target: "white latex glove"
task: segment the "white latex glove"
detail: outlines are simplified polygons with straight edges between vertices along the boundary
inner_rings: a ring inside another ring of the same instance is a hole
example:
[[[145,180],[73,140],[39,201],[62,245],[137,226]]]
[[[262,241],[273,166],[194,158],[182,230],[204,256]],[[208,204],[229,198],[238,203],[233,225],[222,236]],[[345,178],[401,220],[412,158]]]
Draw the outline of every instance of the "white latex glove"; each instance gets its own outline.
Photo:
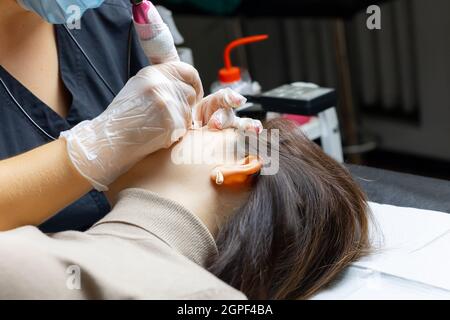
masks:
[[[223,130],[221,129],[234,128],[244,130],[252,130],[258,133],[260,133],[263,129],[262,123],[258,120],[247,118],[240,118],[235,115],[233,108],[237,108],[242,106],[247,102],[246,98],[230,88],[226,88],[218,91],[203,99],[199,104],[194,107],[194,123],[197,128],[207,125],[210,129]]]
[[[79,172],[99,191],[107,191],[109,185],[119,176],[127,171],[136,163],[148,155],[160,149],[169,147],[183,136],[192,124],[192,107],[200,101],[203,96],[203,89],[198,73],[192,66],[179,62],[148,67],[141,70],[135,77],[131,78],[107,109],[95,119],[82,122],[70,130],[62,133],[61,137],[66,139],[68,152],[72,162]]]
[[[210,95],[202,100],[199,104],[195,106],[193,111],[194,115],[194,123],[195,127],[202,127],[208,124],[211,118],[216,111],[223,108],[228,109],[237,108],[242,106],[246,103],[247,99],[235,91],[229,88],[225,88],[218,91]]]
[[[208,128],[220,130],[230,128],[234,128],[245,131],[253,131],[259,134],[263,131],[263,126],[261,121],[249,118],[241,118],[235,115],[234,111],[229,108],[221,108],[214,113],[208,123]]]

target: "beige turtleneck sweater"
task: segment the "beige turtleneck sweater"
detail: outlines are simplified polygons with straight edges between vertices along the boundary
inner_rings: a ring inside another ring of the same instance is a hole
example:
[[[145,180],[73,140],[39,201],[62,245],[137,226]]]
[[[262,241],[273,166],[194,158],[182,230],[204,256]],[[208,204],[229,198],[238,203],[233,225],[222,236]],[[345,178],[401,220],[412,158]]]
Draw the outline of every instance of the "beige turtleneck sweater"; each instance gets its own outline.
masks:
[[[138,189],[129,189],[122,192],[115,207],[107,216],[86,232],[64,232],[48,235],[31,226],[0,233],[0,299],[245,299],[244,295],[226,284],[208,272],[203,267],[208,257],[217,254],[217,249],[213,238],[208,230],[194,214],[175,202],[161,197],[153,193]]]

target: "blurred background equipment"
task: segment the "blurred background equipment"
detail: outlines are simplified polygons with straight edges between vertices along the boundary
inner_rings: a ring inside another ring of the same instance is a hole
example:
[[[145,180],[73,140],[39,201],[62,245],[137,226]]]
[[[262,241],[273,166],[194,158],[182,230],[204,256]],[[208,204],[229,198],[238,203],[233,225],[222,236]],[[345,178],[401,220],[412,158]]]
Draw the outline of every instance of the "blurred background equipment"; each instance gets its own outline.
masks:
[[[299,129],[311,140],[316,141],[321,144],[324,151],[338,162],[343,163],[344,161],[339,123],[336,110],[337,99],[335,90],[330,88],[322,88],[312,83],[296,82],[297,83],[287,84],[282,86],[257,95],[246,95],[249,102],[247,106],[237,110],[239,116],[243,117],[247,116],[264,120],[276,117],[282,117],[293,121],[298,124]],[[261,115],[255,114],[258,109]]]
[[[217,80],[217,72],[223,65],[221,58],[224,46],[234,39],[253,34],[269,34],[269,43],[235,49],[232,62],[249,70],[253,79],[259,82],[264,92],[289,83],[302,82],[317,83],[320,87],[337,88],[339,101],[337,107],[347,162],[362,164],[418,174],[450,179],[450,147],[447,141],[450,136],[450,50],[450,41],[442,41],[450,28],[450,21],[445,14],[450,11],[450,2],[443,0],[435,0],[431,6],[428,1],[416,0],[367,1],[335,0],[269,1],[263,0],[219,1],[167,0],[156,2],[173,10],[176,23],[184,37],[186,47],[192,48],[196,66],[202,75],[206,88]],[[366,12],[367,6],[377,4],[381,7],[382,30],[369,30],[365,24],[369,16]]]
[[[240,46],[247,45],[269,39],[267,35],[256,35],[238,39],[231,42],[225,47],[224,54],[224,67],[219,70],[218,75],[218,79],[211,86],[211,92],[213,93],[225,88],[230,88],[243,95],[253,95],[261,93],[261,88],[258,82],[253,81],[248,70],[233,65],[230,57],[232,50]]]
[[[237,47],[269,39],[267,35],[256,35],[234,40],[227,45],[224,51],[224,67],[218,71],[218,80],[211,85],[211,92],[216,92],[222,89],[230,88],[245,96],[249,100],[245,105],[236,110],[237,116],[256,118],[263,121],[276,117],[283,117],[294,121],[305,134],[312,140],[318,140],[325,152],[339,162],[343,162],[342,144],[336,108],[337,102],[335,89],[323,88],[311,83],[298,82],[281,86],[263,93],[258,82],[254,81],[248,71],[232,64],[230,54]]]

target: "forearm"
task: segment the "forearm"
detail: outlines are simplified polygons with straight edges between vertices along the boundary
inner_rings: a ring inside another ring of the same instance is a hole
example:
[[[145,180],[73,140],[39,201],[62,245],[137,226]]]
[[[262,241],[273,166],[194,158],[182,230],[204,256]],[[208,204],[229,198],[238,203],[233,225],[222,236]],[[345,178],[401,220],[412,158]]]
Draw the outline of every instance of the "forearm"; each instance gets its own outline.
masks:
[[[0,230],[7,230],[26,225],[39,225],[65,207],[78,199],[92,188],[89,182],[79,174],[69,159],[66,149],[66,144],[63,138],[50,143],[18,156],[0,162]]]

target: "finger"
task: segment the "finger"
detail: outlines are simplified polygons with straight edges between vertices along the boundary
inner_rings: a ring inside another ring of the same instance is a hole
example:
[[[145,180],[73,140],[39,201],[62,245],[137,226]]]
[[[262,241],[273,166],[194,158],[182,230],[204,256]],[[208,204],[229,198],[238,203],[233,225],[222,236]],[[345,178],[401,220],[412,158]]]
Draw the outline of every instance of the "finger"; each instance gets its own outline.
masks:
[[[228,88],[222,89],[215,94],[211,96],[211,100],[207,102],[206,108],[204,108],[205,112],[204,117],[204,122],[208,122],[211,117],[218,109],[223,108],[227,109],[228,108],[236,108],[241,106],[246,103],[246,98],[234,91]]]
[[[236,108],[242,106],[247,102],[246,98],[231,89],[227,88],[226,89],[222,89],[215,93],[210,95],[202,100],[197,107],[196,120],[203,124],[207,124],[214,113],[218,110],[222,108]]]
[[[229,128],[233,128],[245,131],[252,131],[259,134],[263,131],[263,126],[261,121],[253,119],[247,118],[243,118],[237,117],[234,113],[232,109],[220,109],[215,112],[211,117],[208,123],[208,128],[212,129],[221,130]]]
[[[179,88],[181,92],[182,96],[181,99],[181,108],[182,106],[184,112],[183,113],[185,116],[185,120],[186,128],[190,129],[192,125],[192,107],[195,106],[196,102],[197,96],[196,92],[193,87],[185,83],[181,82],[179,84]],[[189,105],[185,105],[186,102]]]
[[[221,129],[233,128],[238,126],[238,123],[235,121],[238,119],[235,115],[233,110],[229,108],[227,109],[223,108],[218,110],[212,115],[208,121],[208,128],[210,129],[223,130]]]
[[[178,108],[179,107],[190,109],[195,105],[196,98],[196,94],[195,89],[183,82],[174,79],[170,85],[160,85],[156,87],[152,87],[150,93],[154,100],[159,100],[160,105],[167,108],[170,101],[171,105],[175,104]]]
[[[196,104],[197,94],[195,90],[192,86],[185,84],[187,83],[180,82],[178,85],[178,86],[182,93],[184,97],[187,101],[190,107],[194,106]]]
[[[247,102],[246,98],[235,91],[229,88],[225,88],[220,90],[215,93],[210,95],[203,100],[203,104],[207,106],[215,107],[214,112],[221,108],[236,108],[242,106]]]
[[[181,62],[169,63],[177,70],[179,80],[180,80],[193,87],[196,93],[196,102],[200,102],[204,95],[203,87],[198,71],[192,66],[188,64]]]
[[[236,127],[237,129],[245,131],[252,131],[258,134],[260,134],[263,130],[263,126],[261,122],[261,121],[253,119],[247,118],[242,118],[236,117],[235,121]]]

